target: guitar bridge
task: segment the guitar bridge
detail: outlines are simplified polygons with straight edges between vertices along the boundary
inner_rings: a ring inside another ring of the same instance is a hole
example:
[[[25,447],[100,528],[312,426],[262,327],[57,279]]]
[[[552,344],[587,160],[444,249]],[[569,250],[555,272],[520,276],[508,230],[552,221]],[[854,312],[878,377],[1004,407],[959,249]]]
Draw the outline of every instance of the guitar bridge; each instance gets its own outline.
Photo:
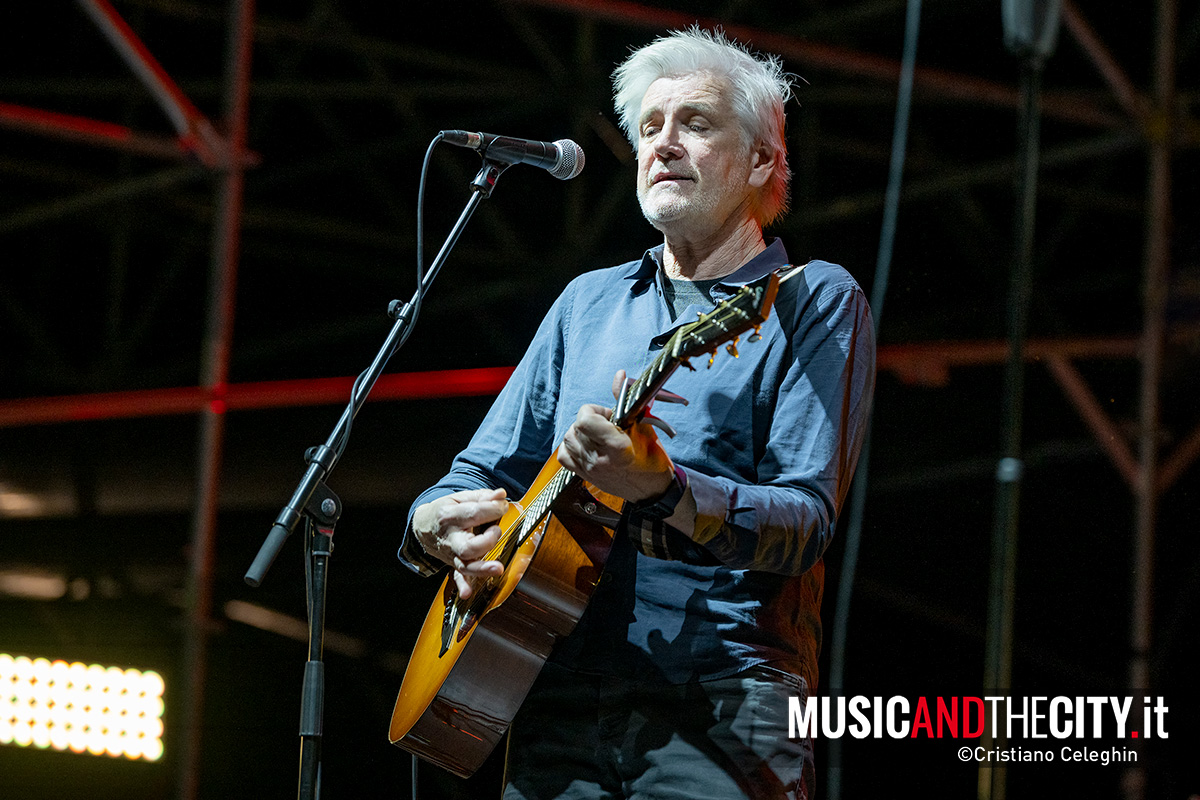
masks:
[[[452,580],[447,581],[443,599],[445,607],[443,621],[439,657],[444,656],[453,644],[462,640],[468,635],[481,618],[496,590],[499,579],[492,577],[476,587],[469,600],[463,600],[453,586]]]

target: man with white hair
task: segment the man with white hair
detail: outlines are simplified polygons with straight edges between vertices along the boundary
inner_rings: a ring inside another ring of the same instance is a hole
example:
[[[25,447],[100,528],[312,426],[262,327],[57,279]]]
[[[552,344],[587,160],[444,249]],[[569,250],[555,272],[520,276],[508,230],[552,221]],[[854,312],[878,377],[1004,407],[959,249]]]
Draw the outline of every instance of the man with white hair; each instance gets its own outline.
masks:
[[[678,371],[667,386],[691,402],[654,411],[679,432],[663,442],[645,421],[625,431],[612,423],[606,398],[656,357],[671,331],[789,261],[780,240],[764,241],[763,228],[785,210],[789,186],[783,110],[792,88],[777,59],[754,55],[719,34],[694,29],[665,36],[631,54],[614,74],[616,108],[637,154],[637,195],[643,214],[665,240],[637,260],[577,277],[556,301],[505,389],[447,476],[416,499],[400,558],[424,574],[449,563],[460,593],[468,596],[477,581],[500,574],[504,565],[486,558],[501,532],[496,524],[511,497],[521,497],[555,447],[561,464],[597,488],[626,501],[603,576],[575,631],[560,642],[512,725],[505,798],[807,798],[813,786],[812,742],[787,737],[788,698],[804,698],[816,683],[824,550],[832,536],[863,438],[874,378],[874,345],[866,298],[842,267],[816,260],[783,286],[757,343],[743,345],[739,359],[719,358],[710,370]]]

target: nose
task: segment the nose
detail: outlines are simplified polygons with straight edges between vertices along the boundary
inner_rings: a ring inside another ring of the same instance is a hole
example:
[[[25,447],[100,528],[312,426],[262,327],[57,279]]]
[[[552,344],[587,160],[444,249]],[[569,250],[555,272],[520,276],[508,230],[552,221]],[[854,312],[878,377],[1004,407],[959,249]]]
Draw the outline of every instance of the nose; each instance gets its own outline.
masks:
[[[653,139],[651,145],[657,158],[663,161],[675,160],[682,156],[682,147],[676,126],[666,124]]]

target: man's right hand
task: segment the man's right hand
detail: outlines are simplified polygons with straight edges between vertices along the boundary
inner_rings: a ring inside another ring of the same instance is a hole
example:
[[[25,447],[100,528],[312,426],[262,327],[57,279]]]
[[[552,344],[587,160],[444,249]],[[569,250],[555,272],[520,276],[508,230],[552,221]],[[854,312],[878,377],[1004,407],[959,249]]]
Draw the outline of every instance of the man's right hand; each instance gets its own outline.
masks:
[[[503,574],[504,565],[500,561],[483,559],[499,540],[501,528],[493,523],[480,533],[475,532],[476,527],[498,521],[508,507],[505,489],[459,491],[419,506],[413,516],[413,532],[424,551],[454,568],[453,576],[460,598],[469,598],[473,591],[472,583]]]

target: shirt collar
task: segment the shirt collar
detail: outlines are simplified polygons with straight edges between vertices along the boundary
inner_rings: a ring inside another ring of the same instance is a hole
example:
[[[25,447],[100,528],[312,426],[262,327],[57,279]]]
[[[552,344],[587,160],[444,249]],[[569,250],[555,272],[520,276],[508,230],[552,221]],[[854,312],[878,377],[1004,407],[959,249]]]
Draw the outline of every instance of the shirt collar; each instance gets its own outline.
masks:
[[[755,256],[735,271],[721,279],[719,283],[738,286],[751,282],[789,263],[786,251],[781,239],[773,238],[764,250]],[[632,281],[631,292],[638,293],[645,290],[655,279],[661,268],[664,245],[659,245],[646,251],[640,262],[636,262],[633,269],[625,276]]]

